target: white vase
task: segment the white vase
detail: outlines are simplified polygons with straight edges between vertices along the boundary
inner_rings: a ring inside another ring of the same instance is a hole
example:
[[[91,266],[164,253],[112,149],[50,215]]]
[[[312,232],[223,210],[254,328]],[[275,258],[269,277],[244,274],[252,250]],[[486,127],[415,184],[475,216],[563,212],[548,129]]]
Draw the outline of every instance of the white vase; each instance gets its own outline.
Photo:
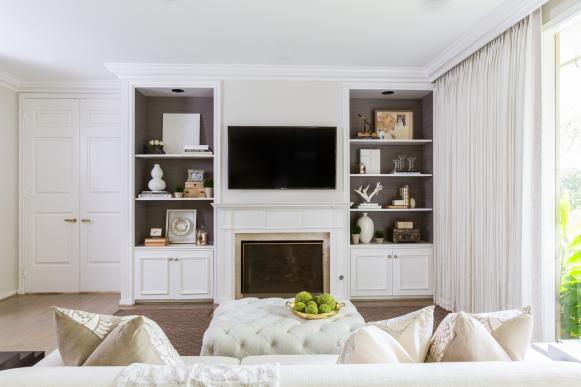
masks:
[[[165,190],[166,186],[166,185],[165,181],[161,178],[163,177],[163,172],[159,164],[154,164],[154,166],[152,170],[151,171],[151,175],[152,179],[148,182],[148,186],[151,191],[161,191]]]
[[[414,198],[410,198],[410,203],[409,201],[410,207],[411,208],[416,208],[416,200]]]
[[[363,216],[358,219],[357,224],[361,229],[360,238],[360,242],[365,244],[370,243],[373,237],[374,233],[374,223],[372,219],[364,212]]]

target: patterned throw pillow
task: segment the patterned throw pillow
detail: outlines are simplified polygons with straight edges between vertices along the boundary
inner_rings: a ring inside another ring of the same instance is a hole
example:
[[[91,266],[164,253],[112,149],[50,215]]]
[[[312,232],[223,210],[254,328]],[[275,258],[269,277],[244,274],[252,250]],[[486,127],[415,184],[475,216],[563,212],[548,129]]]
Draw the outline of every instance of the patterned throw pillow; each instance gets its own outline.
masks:
[[[133,316],[117,317],[55,307],[53,311],[55,315],[58,347],[65,366],[97,365],[122,366],[137,362],[143,363],[167,365],[183,365],[183,361],[162,330],[154,321],[142,316]]]
[[[441,322],[431,340],[426,362],[467,361],[524,361],[532,334],[533,320],[530,307],[526,307],[522,309],[478,314],[456,313],[450,314]]]
[[[433,319],[434,305],[393,319],[376,322],[372,322],[355,332],[349,337],[338,359],[338,364],[360,364],[383,363],[419,363],[424,361],[429,345],[433,327]]]

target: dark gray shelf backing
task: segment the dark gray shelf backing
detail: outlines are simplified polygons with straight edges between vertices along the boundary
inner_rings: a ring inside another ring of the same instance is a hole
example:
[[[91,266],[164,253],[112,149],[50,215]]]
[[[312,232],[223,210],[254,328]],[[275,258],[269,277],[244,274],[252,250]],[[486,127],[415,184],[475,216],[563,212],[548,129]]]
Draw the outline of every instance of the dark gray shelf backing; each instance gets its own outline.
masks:
[[[351,143],[350,150],[350,173],[357,173],[357,165],[360,161],[360,149],[380,149],[381,161],[381,173],[390,173],[394,167],[393,159],[398,159],[398,156],[403,155],[416,157],[414,163],[414,167],[424,173],[432,173],[432,159],[431,144],[407,146],[376,146],[372,144],[361,144]],[[406,159],[404,168],[408,169],[408,162]]]
[[[214,102],[214,98],[210,97],[151,97],[145,96],[136,90],[135,101],[135,153],[143,153],[143,145],[152,139],[162,139],[162,135],[163,113],[197,113],[201,114],[200,123],[200,143],[209,145],[214,150],[213,135],[214,119],[213,114]]]
[[[391,200],[399,198],[399,188],[405,185],[409,185],[410,194],[416,201],[418,208],[431,208],[433,201],[431,177],[414,178],[404,177],[398,178],[358,177],[356,178],[351,178],[351,184],[350,201],[356,204],[363,202],[362,198],[353,191],[361,185],[365,188],[369,183],[368,195],[374,190],[378,181],[382,184],[383,188],[377,195],[372,198],[372,202],[376,202],[383,206],[387,204],[391,204]]]
[[[432,231],[433,217],[432,213],[397,212],[383,212],[379,213],[375,212],[368,212],[367,215],[374,220],[374,230],[383,230],[388,241],[392,241],[394,224],[396,220],[410,220],[414,222],[414,228],[420,229],[422,241],[433,242],[433,235]],[[358,212],[350,212],[350,224],[354,225],[363,214]]]
[[[166,191],[173,192],[175,185],[179,184],[183,186],[187,178],[187,169],[201,169],[205,170],[205,179],[213,179],[213,159],[135,159],[135,181],[136,195],[144,190],[148,190],[147,184],[151,178],[150,174],[154,164],[159,163],[164,174],[163,179],[166,183]]]
[[[413,135],[415,139],[432,139],[430,130],[430,136],[426,136],[424,129],[423,107],[422,99],[366,99],[350,98],[350,137],[355,138],[358,131],[363,130],[363,125],[362,121],[357,114],[362,114],[368,118],[374,126],[374,112],[377,110],[400,110],[405,111],[409,110],[414,112],[414,131]]]
[[[196,228],[203,224],[209,235],[209,240],[212,244],[214,240],[213,229],[214,229],[213,208],[210,202],[202,201],[165,201],[155,202],[150,201],[146,202],[136,202],[135,209],[135,245],[142,244],[145,238],[149,236],[150,228],[162,228],[165,236],[165,231],[166,209],[193,209],[197,210],[197,221]]]

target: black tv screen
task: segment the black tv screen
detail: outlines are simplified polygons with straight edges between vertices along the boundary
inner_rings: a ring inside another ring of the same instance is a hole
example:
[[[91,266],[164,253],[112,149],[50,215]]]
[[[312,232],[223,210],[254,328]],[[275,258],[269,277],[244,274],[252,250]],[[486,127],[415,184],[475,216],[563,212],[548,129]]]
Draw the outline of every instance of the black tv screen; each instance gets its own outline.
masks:
[[[228,189],[334,189],[336,185],[336,127],[303,127],[229,126],[228,131]]]

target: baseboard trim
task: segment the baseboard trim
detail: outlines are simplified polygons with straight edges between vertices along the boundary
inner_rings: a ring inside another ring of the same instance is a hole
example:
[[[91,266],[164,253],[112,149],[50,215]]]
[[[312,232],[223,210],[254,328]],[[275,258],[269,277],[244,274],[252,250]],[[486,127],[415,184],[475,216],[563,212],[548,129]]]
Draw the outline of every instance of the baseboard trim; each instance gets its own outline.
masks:
[[[5,299],[13,296],[17,294],[17,289],[12,290],[1,293],[0,294],[0,300],[4,300]]]

